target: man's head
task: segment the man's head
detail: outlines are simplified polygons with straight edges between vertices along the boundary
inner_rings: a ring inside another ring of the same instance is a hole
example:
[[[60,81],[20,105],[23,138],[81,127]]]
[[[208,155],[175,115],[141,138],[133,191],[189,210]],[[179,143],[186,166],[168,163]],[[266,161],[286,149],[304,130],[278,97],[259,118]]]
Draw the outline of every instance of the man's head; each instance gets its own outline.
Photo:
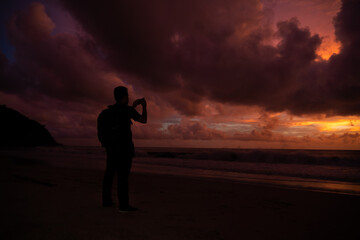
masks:
[[[114,88],[114,95],[116,102],[124,105],[128,105],[129,99],[128,95],[128,91],[126,87],[121,86]]]

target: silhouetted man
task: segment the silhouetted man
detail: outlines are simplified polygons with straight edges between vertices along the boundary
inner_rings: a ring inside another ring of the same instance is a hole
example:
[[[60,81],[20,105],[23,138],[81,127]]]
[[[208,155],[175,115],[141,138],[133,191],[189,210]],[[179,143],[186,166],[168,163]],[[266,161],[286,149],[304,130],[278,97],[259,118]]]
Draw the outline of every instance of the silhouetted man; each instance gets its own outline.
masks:
[[[110,106],[101,112],[98,118],[98,137],[103,147],[105,147],[107,155],[107,163],[103,181],[102,202],[104,207],[112,206],[114,204],[112,200],[111,193],[113,179],[116,173],[118,180],[117,189],[119,205],[119,210],[124,212],[129,211],[133,211],[137,210],[129,205],[128,183],[128,179],[132,162],[132,158],[134,155],[134,145],[132,141],[132,136],[131,127],[132,123],[131,119],[143,123],[147,122],[146,100],[144,98],[135,100],[132,106],[128,106],[129,98],[127,88],[121,86],[114,89],[115,104]],[[142,114],[140,115],[135,109],[136,106],[142,104]]]

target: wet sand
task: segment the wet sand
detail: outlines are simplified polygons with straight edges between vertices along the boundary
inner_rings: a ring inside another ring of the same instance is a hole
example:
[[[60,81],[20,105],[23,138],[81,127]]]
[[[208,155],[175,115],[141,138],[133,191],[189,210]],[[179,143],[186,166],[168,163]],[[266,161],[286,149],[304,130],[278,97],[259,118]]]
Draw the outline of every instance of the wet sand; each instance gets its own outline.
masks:
[[[116,207],[108,208],[101,207],[101,183],[104,172],[97,170],[88,170],[52,167],[29,160],[2,159],[0,183],[2,191],[0,216],[1,216],[0,239],[7,239],[208,239],[360,239],[360,232],[357,228],[360,224],[360,197],[356,196],[263,186],[223,180],[144,173],[132,173],[130,180],[130,202],[140,210],[130,213],[119,213]]]

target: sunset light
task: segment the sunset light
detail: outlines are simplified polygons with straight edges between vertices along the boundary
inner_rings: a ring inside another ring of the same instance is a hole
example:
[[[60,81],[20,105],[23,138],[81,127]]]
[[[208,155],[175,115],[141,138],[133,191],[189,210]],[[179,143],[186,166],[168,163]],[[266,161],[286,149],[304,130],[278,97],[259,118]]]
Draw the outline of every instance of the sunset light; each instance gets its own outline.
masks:
[[[337,54],[340,52],[341,44],[337,42],[334,42],[330,43],[324,43],[322,44],[317,52],[317,53],[321,58],[325,60],[329,60],[329,59],[333,54]]]
[[[352,118],[353,119],[346,120],[344,119],[331,121],[310,121],[291,123],[295,126],[313,126],[317,128],[320,132],[342,132],[346,131],[355,132],[359,131],[360,127],[360,120]]]

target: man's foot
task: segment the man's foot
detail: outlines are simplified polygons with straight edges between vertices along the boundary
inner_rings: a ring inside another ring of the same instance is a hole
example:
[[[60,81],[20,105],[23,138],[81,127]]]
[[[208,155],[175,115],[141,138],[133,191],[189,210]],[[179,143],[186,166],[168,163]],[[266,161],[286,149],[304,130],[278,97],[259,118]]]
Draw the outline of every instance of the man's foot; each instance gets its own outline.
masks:
[[[101,205],[104,207],[110,207],[114,205],[114,203],[112,202],[105,202]]]
[[[131,212],[139,210],[138,209],[134,207],[130,206],[126,206],[128,207],[119,207],[119,212]]]

